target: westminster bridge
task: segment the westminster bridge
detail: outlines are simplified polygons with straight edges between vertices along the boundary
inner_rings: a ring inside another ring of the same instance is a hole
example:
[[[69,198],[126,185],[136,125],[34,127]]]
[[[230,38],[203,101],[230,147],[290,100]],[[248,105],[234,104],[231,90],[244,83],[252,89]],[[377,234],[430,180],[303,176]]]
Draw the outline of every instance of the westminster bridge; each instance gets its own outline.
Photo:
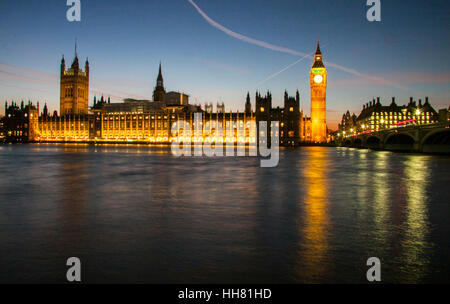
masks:
[[[401,151],[450,154],[450,121],[421,125],[413,125],[402,127],[379,130],[380,131],[367,131],[349,135],[345,137],[338,137],[336,143],[340,146],[395,151]]]

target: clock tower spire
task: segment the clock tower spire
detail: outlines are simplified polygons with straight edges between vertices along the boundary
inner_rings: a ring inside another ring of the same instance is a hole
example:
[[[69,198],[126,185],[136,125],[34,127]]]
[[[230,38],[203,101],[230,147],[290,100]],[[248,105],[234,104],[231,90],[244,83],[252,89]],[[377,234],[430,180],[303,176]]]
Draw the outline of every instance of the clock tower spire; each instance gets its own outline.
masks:
[[[317,47],[314,57],[314,62],[311,68],[310,75],[311,101],[311,142],[327,142],[326,111],[326,94],[327,72],[322,60],[322,55],[318,40]]]
[[[325,68],[325,67],[322,60],[322,54],[320,49],[319,40],[317,43],[317,49],[316,49],[314,61],[313,68],[316,67],[320,67]]]

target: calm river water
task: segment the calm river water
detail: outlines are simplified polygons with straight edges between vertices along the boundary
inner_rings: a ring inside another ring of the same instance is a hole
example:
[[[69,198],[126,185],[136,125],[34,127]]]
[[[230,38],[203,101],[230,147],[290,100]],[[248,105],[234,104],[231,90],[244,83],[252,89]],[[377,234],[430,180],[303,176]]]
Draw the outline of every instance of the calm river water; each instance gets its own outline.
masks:
[[[366,260],[373,256],[380,258],[382,282],[450,282],[450,157],[382,152],[344,148],[310,147],[281,151],[279,166],[274,168],[259,168],[259,158],[239,157],[208,158],[204,157],[178,158],[172,156],[169,148],[139,146],[25,145],[0,145],[0,282],[53,283],[66,283],[66,259],[73,256],[81,258],[83,283],[366,283]]]

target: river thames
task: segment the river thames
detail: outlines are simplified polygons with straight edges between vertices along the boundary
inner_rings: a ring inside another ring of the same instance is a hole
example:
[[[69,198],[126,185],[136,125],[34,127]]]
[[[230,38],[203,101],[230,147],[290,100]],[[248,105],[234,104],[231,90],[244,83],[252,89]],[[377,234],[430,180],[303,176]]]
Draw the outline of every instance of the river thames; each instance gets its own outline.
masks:
[[[86,283],[366,283],[367,258],[377,256],[381,261],[381,280],[386,283],[407,283],[450,282],[450,157],[328,147],[305,147],[281,150],[279,164],[273,168],[261,168],[259,157],[174,157],[168,147],[30,144],[26,145],[0,145],[0,283],[66,283],[66,259],[73,256],[80,258],[82,266],[82,281]]]

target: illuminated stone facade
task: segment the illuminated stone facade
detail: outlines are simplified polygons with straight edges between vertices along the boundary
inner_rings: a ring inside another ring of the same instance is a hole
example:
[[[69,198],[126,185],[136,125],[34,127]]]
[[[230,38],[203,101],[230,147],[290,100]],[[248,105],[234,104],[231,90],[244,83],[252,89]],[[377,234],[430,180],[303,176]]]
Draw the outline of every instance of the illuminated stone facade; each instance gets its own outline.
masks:
[[[311,136],[310,141],[320,143],[327,141],[326,110],[326,96],[327,76],[327,72],[322,60],[322,56],[318,42],[314,58],[314,62],[311,68],[310,75],[311,103]]]
[[[361,113],[357,116],[348,111],[343,115],[338,132],[338,136],[349,136],[364,132],[372,132],[387,129],[397,128],[410,125],[422,125],[435,123],[439,121],[439,115],[431,105],[427,96],[423,104],[421,98],[417,103],[411,96],[408,105],[398,106],[395,101],[394,96],[389,106],[382,106],[379,96],[363,106]]]
[[[165,143],[171,142],[174,136],[180,136],[172,133],[172,127],[176,121],[185,121],[190,125],[192,141],[206,140],[212,131],[214,134],[219,127],[223,129],[222,137],[217,140],[249,143],[256,140],[259,135],[258,129],[252,130],[245,128],[244,134],[237,130],[235,126],[259,126],[259,122],[267,121],[268,130],[267,145],[273,139],[276,143],[286,146],[296,146],[303,142],[312,142],[313,133],[311,119],[303,116],[300,106],[300,92],[291,98],[285,90],[283,107],[272,107],[272,95],[269,91],[264,97],[256,91],[253,110],[249,92],[246,98],[243,112],[226,112],[223,103],[217,105],[214,112],[212,103],[207,104],[204,111],[199,105],[189,104],[189,95],[177,92],[166,92],[160,64],[152,100],[125,99],[119,103],[111,103],[110,99],[93,97],[93,106],[88,109],[89,73],[89,64],[86,59],[85,71],[79,69],[77,56],[76,55],[70,69],[66,70],[64,57],[61,62],[61,76],[60,117],[55,111],[51,116],[45,107],[40,117],[35,112],[36,124],[27,124],[27,141],[54,142],[132,142]],[[322,62],[316,60],[312,68],[323,68],[320,73],[314,69],[310,72],[324,76],[322,83],[310,86],[315,93],[312,105],[318,105],[312,111],[312,115],[318,115],[317,109],[324,109],[326,74],[323,66],[317,67],[317,62]],[[206,138],[200,138],[194,132],[194,116],[201,112],[201,124]],[[319,113],[323,129],[316,138],[326,140],[325,117]],[[319,47],[316,53],[321,56]],[[271,129],[271,122],[276,129]]]
[[[84,115],[88,114],[89,90],[89,63],[87,58],[85,64],[85,70],[80,69],[77,55],[75,52],[75,57],[70,68],[66,70],[65,61],[64,56],[61,61],[60,74],[60,115]]]
[[[49,116],[41,115],[39,118],[39,122],[37,135],[34,140],[41,141],[87,141],[91,138],[90,134],[94,131],[90,127],[90,121],[92,121],[90,115],[75,115],[53,116]]]

